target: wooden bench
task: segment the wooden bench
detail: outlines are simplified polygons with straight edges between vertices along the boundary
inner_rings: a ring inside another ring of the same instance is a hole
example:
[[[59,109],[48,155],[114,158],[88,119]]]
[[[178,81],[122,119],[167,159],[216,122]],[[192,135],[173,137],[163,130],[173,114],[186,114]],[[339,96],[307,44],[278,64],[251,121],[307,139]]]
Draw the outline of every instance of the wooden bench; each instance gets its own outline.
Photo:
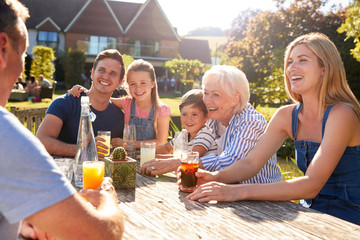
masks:
[[[10,111],[12,113],[18,118],[20,122],[30,130],[35,135],[45,115],[47,108],[42,108],[28,109],[20,110],[13,106],[11,106]]]

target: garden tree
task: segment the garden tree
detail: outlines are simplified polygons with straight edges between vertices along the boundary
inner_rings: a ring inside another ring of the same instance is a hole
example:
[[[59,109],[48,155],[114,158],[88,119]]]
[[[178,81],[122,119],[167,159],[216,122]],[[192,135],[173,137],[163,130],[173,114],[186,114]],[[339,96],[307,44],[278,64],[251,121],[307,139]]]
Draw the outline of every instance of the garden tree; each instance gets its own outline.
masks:
[[[176,81],[175,87],[175,91],[181,90],[183,89],[178,89],[182,79],[184,83],[186,79],[187,81],[189,75],[192,79],[190,80],[194,80],[199,79],[206,69],[204,64],[201,61],[197,60],[192,60],[184,59],[180,58],[176,58],[170,61],[166,61],[164,65],[164,67],[170,70],[170,72],[174,74],[174,77]]]
[[[30,74],[36,76],[34,77],[38,78],[40,74],[43,74],[45,78],[49,79],[53,79],[53,75],[55,71],[55,69],[53,61],[56,59],[52,48],[43,46],[35,46],[33,49],[32,54],[33,58],[31,64]]]
[[[83,78],[83,73],[85,62],[85,54],[83,51],[79,50],[73,50],[69,49],[69,50],[63,53],[61,53],[60,58],[60,62],[63,67],[64,71],[65,81],[65,88],[69,88],[76,84],[83,84],[84,79]]]
[[[355,43],[355,48],[351,49],[351,53],[355,59],[360,62],[360,0],[354,0],[354,3],[347,10],[347,16],[346,21],[342,24],[338,30],[339,33],[343,33],[345,32],[347,36],[345,40],[348,40],[350,37]]]
[[[244,38],[245,34],[244,33],[248,26],[249,21],[260,13],[260,9],[247,9],[245,10],[240,12],[238,16],[232,21],[231,28],[228,32],[227,35],[230,39],[230,41],[236,41]]]
[[[295,29],[290,33],[294,34],[298,33],[297,35],[293,35],[294,38],[302,34],[315,31],[321,32],[327,35],[335,44],[343,60],[349,85],[357,98],[360,98],[360,63],[353,59],[349,53],[350,49],[354,48],[354,41],[343,42],[347,35],[338,33],[337,30],[345,20],[346,16],[346,12],[344,8],[333,6],[327,13],[311,8],[307,12],[303,12],[304,15],[308,13],[308,17],[299,15],[303,10],[307,4],[315,7],[313,8],[319,8],[327,4],[328,0],[296,0],[290,7],[290,14],[282,5],[281,9],[285,9],[283,17],[287,23],[293,23],[286,28]],[[294,23],[295,23],[299,26],[297,31],[294,27]],[[308,21],[301,21],[305,17]],[[309,21],[311,20],[308,20],[313,18],[313,22]],[[289,42],[293,40],[292,37]],[[306,22],[303,25],[302,22]]]
[[[282,82],[283,78],[280,76],[283,74],[271,74],[277,72],[278,72],[282,65],[282,58],[286,39],[284,39],[285,31],[285,24],[281,19],[277,13],[268,11],[266,12],[261,12],[250,20],[247,28],[244,32],[244,38],[240,39],[229,44],[227,50],[229,57],[233,58],[233,61],[238,61],[235,65],[245,72],[250,83],[250,88],[252,93],[256,93],[260,102],[276,102],[283,103],[287,101],[283,84],[277,85],[278,82]],[[274,99],[275,96],[280,96],[280,98]]]
[[[297,37],[303,34],[316,31],[323,32],[331,38],[339,48],[341,54],[345,63],[348,62],[349,54],[344,54],[343,49],[345,47],[343,41],[344,37],[336,33],[336,30],[344,19],[344,11],[338,10],[337,12],[333,9],[328,14],[318,10],[328,1],[326,0],[294,0],[289,3],[283,0],[276,0],[277,4],[278,10],[274,12],[269,11],[260,13],[249,21],[247,28],[243,33],[244,37],[229,44],[227,48],[227,53],[239,68],[245,72],[250,82],[251,91],[257,94],[260,102],[271,102],[283,103],[287,101],[283,81],[283,57],[287,44]],[[358,82],[359,75],[351,75],[347,72],[350,85],[354,92],[354,87],[351,83]],[[358,71],[359,66],[351,71]],[[354,67],[354,62],[348,64]]]

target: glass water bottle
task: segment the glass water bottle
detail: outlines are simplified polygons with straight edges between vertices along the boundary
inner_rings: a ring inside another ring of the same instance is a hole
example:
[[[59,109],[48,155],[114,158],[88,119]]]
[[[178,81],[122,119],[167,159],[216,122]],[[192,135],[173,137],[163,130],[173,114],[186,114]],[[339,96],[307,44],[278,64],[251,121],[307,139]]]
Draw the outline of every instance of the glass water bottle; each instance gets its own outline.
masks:
[[[84,161],[98,161],[98,157],[97,152],[95,140],[90,117],[90,104],[88,96],[81,96],[81,113],[78,132],[76,149],[74,166],[74,170],[75,186],[81,188],[83,187],[83,171],[82,166]]]

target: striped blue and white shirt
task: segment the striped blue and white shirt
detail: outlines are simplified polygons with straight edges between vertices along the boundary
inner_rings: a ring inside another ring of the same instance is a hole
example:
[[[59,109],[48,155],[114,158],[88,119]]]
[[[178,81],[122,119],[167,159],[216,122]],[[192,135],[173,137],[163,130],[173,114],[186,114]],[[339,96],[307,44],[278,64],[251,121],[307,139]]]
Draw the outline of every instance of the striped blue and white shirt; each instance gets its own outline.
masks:
[[[212,154],[202,157],[201,160],[205,170],[212,171],[217,171],[228,167],[236,161],[245,157],[253,148],[266,129],[267,123],[264,117],[249,104],[247,105],[240,114],[235,114],[232,116],[226,129],[222,149],[223,149],[222,153],[218,155]],[[247,184],[252,183],[267,183],[280,181],[282,177],[281,171],[277,165],[277,161],[276,154],[274,154],[255,177],[242,182]],[[208,120],[207,125],[213,129],[216,134],[217,138],[220,138],[219,129],[217,120]]]

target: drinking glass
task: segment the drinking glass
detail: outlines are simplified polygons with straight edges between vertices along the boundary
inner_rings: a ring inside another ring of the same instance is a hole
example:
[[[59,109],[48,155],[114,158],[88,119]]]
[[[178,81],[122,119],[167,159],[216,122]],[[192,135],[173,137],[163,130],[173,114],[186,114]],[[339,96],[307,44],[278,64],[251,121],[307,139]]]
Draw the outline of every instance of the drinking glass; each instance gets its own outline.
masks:
[[[194,174],[198,171],[199,159],[199,154],[200,153],[191,151],[192,152],[188,152],[187,157],[183,159],[181,159],[181,169],[180,167],[181,175],[181,183],[180,190],[186,192],[192,192],[196,189],[197,183],[197,178]]]
[[[150,142],[141,142],[141,147],[140,152],[141,150],[140,162],[141,167],[145,162],[155,159],[156,143],[157,142],[154,141]]]
[[[173,152],[174,158],[182,159],[187,157],[188,147],[188,143],[187,139],[188,133],[185,131],[181,131],[183,132],[175,132],[174,141]]]
[[[126,151],[127,151],[127,155],[134,158],[136,154],[136,129],[135,125],[132,124],[128,125],[127,124],[124,126],[123,137],[123,146]]]
[[[97,134],[98,137],[101,137],[105,139],[106,141],[101,143],[105,144],[108,148],[109,149],[107,149],[100,147],[98,147],[106,151],[107,151],[104,156],[108,156],[110,153],[110,147],[111,147],[110,143],[111,137],[111,131],[98,131]]]
[[[86,189],[97,189],[101,184],[103,180],[104,176],[104,162],[102,161],[85,161],[83,164],[83,188]]]

